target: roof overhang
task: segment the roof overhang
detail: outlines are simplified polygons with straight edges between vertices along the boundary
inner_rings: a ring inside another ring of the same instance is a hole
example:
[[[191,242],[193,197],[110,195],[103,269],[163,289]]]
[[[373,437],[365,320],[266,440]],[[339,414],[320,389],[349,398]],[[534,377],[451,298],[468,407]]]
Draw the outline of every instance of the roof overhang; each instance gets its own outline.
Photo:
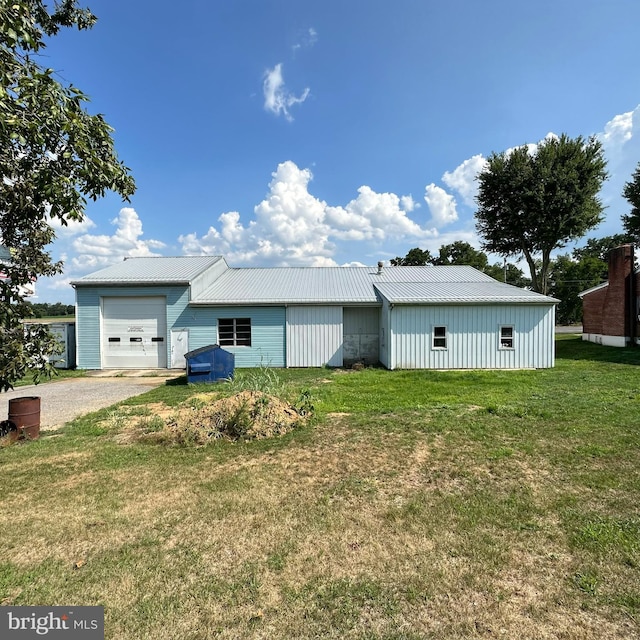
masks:
[[[603,289],[607,287],[608,287],[609,283],[608,281],[601,284],[584,291],[581,292],[577,294],[580,298],[582,298],[587,295]]]
[[[353,307],[382,307],[381,301],[367,301],[337,300],[316,301],[293,300],[271,301],[237,300],[199,300],[189,302],[189,306],[196,307],[277,307],[304,306],[323,307],[330,306]]]
[[[184,280],[177,281],[165,280],[154,280],[124,281],[109,280],[97,281],[77,280],[70,282],[71,286],[76,287],[94,287],[109,286],[120,287],[159,286],[190,286],[192,281]]]

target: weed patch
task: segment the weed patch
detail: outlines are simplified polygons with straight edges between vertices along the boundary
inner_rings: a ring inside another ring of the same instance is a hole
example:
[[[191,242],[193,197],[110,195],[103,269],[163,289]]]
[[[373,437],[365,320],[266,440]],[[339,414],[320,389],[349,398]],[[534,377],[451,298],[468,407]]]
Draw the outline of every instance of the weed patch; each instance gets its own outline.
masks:
[[[305,421],[309,414],[294,407],[276,397],[257,391],[244,390],[231,396],[208,400],[201,396],[187,403],[186,407],[175,409],[167,419],[163,420],[157,416],[149,420],[138,421],[136,425],[137,432],[136,439],[142,442],[201,446],[220,439],[225,439],[234,441],[273,438],[288,433]]]

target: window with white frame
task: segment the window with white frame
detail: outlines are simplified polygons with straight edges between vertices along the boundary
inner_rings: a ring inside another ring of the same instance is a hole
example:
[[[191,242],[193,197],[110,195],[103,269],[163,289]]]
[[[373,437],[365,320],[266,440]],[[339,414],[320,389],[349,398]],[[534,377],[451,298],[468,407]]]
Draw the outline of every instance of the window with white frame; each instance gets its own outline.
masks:
[[[218,318],[218,342],[220,346],[251,346],[251,318]]]
[[[447,326],[433,326],[432,343],[432,349],[447,349]]]
[[[500,327],[500,349],[514,349],[514,327],[511,325],[504,325]]]

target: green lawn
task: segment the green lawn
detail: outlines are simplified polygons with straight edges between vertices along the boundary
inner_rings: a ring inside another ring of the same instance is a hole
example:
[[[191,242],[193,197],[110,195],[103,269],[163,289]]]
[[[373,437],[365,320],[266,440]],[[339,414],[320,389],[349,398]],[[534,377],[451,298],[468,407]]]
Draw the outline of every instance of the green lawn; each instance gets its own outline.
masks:
[[[85,417],[36,441],[0,449],[0,473],[6,488],[0,510],[4,541],[0,573],[0,598],[3,604],[104,604],[108,639],[293,638],[421,639],[426,638],[640,638],[640,349],[615,349],[589,344],[570,336],[557,341],[557,367],[539,371],[482,371],[288,370],[280,372],[285,396],[296,397],[302,389],[311,389],[316,412],[313,422],[280,439],[236,443],[217,441],[205,448],[142,444],[128,437],[134,424],[206,390],[225,394],[225,387],[171,383],[113,408]]]
[[[38,384],[43,384],[69,378],[83,377],[87,374],[85,370],[77,369],[56,369],[51,378],[45,376],[39,378]],[[28,374],[27,376],[13,383],[14,388],[34,384],[33,374]]]

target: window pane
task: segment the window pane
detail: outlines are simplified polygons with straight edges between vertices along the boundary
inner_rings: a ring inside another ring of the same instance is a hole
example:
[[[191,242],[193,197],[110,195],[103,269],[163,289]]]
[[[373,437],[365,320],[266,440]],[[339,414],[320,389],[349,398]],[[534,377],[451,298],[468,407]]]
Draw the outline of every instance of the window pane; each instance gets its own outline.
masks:
[[[234,344],[233,337],[233,319],[223,319],[218,319],[218,341],[221,346],[231,346]]]
[[[433,339],[432,348],[440,348],[447,349],[447,330],[445,326],[435,326],[433,329]]]
[[[251,346],[251,322],[250,318],[241,318],[237,319],[231,318],[218,319],[218,341],[221,346]]]
[[[509,326],[500,327],[500,347],[507,349],[512,349],[514,345],[514,331],[513,327]]]
[[[236,320],[236,344],[242,346],[251,346],[251,322],[250,318],[241,318]]]

